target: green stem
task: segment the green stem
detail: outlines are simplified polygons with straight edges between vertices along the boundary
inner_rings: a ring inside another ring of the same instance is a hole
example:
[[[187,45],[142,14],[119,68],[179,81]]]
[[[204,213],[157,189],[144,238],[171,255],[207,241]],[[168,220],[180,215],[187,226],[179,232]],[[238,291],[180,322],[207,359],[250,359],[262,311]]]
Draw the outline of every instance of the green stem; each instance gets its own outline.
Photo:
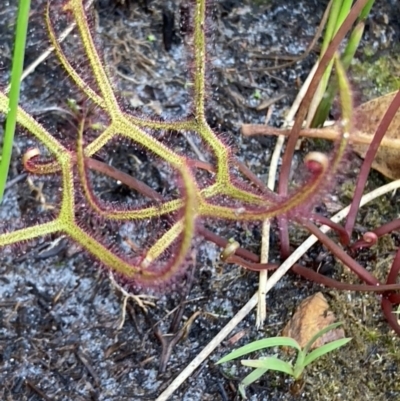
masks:
[[[364,31],[365,21],[373,5],[375,0],[370,0],[363,9],[357,20],[357,24],[354,28],[350,36],[346,47],[341,58],[342,64],[346,71],[349,68],[361,40]],[[321,127],[327,118],[335,95],[337,91],[337,86],[336,82],[331,82],[325,92],[323,98],[321,93],[321,100],[313,117],[310,127]],[[348,13],[350,4],[344,4],[339,11],[337,18],[336,25],[334,28],[337,31]],[[331,33],[326,30],[326,34],[324,40],[325,41],[329,42]],[[329,76],[327,75],[322,80],[325,84],[325,78],[327,85],[330,74],[329,70]],[[337,8],[338,4],[334,3]]]
[[[11,159],[14,135],[16,124],[20,87],[20,80],[23,69],[24,56],[30,7],[30,0],[20,0],[18,9],[18,13],[14,46],[14,51],[12,64],[11,81],[11,86],[9,98],[9,104],[6,122],[0,168],[0,202],[2,201]]]

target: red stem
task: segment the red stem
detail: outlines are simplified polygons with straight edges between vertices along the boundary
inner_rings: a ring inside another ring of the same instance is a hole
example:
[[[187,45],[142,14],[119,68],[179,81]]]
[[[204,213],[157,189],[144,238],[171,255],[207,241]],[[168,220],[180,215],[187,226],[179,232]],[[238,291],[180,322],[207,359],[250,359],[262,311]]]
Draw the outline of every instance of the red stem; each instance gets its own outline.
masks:
[[[86,158],[85,161],[90,169],[100,172],[114,179],[123,183],[131,188],[136,190],[145,196],[151,199],[161,201],[163,200],[162,196],[155,191],[150,187],[141,181],[136,179],[130,175],[119,170],[105,163],[99,161],[92,158]]]
[[[339,236],[340,241],[342,244],[346,244],[350,241],[348,235],[343,226],[330,220],[330,219],[320,215],[312,213],[310,216],[311,219],[329,227],[333,229]]]
[[[371,285],[378,285],[380,284],[378,280],[362,266],[359,264],[351,257],[340,247],[325,234],[316,226],[310,222],[302,218],[302,224],[313,234],[340,260],[351,270],[365,282]]]
[[[289,175],[290,175],[291,163],[296,145],[302,125],[307,113],[308,108],[311,102],[312,98],[329,63],[332,59],[341,42],[349,31],[351,27],[358,17],[368,0],[358,0],[354,5],[328,47],[322,58],[320,59],[318,67],[300,106],[286,146],[286,149],[282,161],[282,165],[279,183],[279,194],[283,195],[287,195],[287,187]]]
[[[400,229],[400,219],[397,219],[383,225],[372,231],[371,232],[375,234],[378,238],[395,230]],[[369,247],[373,245],[374,245],[374,243],[370,243],[362,239],[352,244],[352,249],[356,249],[364,247]]]
[[[283,260],[289,257],[290,253],[290,244],[288,232],[288,222],[286,217],[284,216],[278,216],[277,219],[278,228],[280,240],[280,251],[281,257]]]
[[[392,263],[391,268],[387,277],[386,283],[389,284],[395,284],[400,270],[400,248],[399,248],[396,253],[396,255]],[[385,294],[388,295],[390,294]]]
[[[381,306],[385,317],[392,328],[400,337],[400,326],[397,320],[397,315],[394,314],[392,304],[388,298],[382,297]]]
[[[279,180],[278,191],[279,195],[287,196],[288,184],[293,157],[297,141],[310,104],[324,72],[329,63],[332,59],[341,42],[349,31],[351,27],[358,17],[368,0],[357,0],[326,50],[320,61],[317,69],[306,93],[301,103],[287,143],[285,152],[282,161],[282,166]],[[289,242],[287,224],[281,226],[279,222],[280,242],[286,246]],[[283,251],[286,253],[287,249]]]
[[[330,278],[303,266],[299,264],[294,264],[291,270],[295,273],[310,281],[323,285],[327,287],[342,290],[354,291],[373,292],[382,293],[385,291],[393,291],[400,290],[400,284],[384,284],[380,285],[354,284],[343,283],[335,279]],[[224,261],[228,263],[233,263],[241,266],[249,270],[258,272],[268,270],[275,270],[281,265],[272,263],[265,263],[267,264],[249,262],[236,255],[232,255]]]
[[[399,90],[386,111],[376,130],[367,152],[363,163],[361,167],[351,205],[345,226],[346,231],[350,237],[354,227],[361,199],[371,166],[380,145],[382,139],[389,127],[397,111],[400,107],[400,90]]]

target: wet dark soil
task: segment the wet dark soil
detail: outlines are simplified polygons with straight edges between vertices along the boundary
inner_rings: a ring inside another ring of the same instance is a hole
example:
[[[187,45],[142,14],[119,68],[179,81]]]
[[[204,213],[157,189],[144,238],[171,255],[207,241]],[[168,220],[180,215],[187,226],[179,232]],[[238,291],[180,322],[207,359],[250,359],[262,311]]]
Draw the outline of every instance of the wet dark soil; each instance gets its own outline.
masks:
[[[145,310],[131,298],[127,302],[125,319],[121,325],[124,296],[113,284],[108,273],[66,240],[52,254],[46,246],[57,238],[51,237],[2,251],[0,267],[0,399],[5,400],[114,401],[133,400],[154,400],[248,300],[257,289],[258,274],[218,262],[220,249],[209,243],[198,243],[196,262],[175,288],[167,288]],[[207,117],[211,126],[228,140],[238,155],[261,179],[265,180],[275,141],[271,138],[243,138],[240,133],[241,123],[265,123],[266,111],[256,109],[265,100],[277,97],[269,123],[278,127],[318,55],[318,46],[303,60],[281,68],[306,50],[322,17],[327,1],[304,0],[285,5],[280,0],[248,1],[222,0],[213,3],[213,14],[208,26],[209,36]],[[263,329],[255,330],[255,312],[250,313],[231,335],[242,331],[246,334],[233,346],[226,342],[176,391],[170,400],[236,400],[238,383],[248,372],[238,364],[216,367],[215,362],[234,347],[268,336],[278,336],[295,307],[304,298],[318,291],[323,292],[352,342],[347,347],[321,359],[307,369],[304,388],[294,395],[292,383],[285,375],[269,373],[247,390],[250,400],[400,400],[400,387],[397,372],[400,358],[399,341],[384,321],[377,296],[326,289],[289,274],[267,296],[268,317]],[[95,31],[99,37],[108,69],[113,78],[118,96],[137,115],[168,119],[188,115],[190,95],[187,79],[191,61],[184,50],[187,37],[184,19],[180,20],[178,2],[152,0],[111,2],[102,0],[96,3]],[[22,105],[60,138],[67,141],[70,130],[59,108],[65,108],[66,100],[77,95],[55,57],[51,57],[23,82]],[[0,209],[1,218],[11,229],[19,226],[21,220],[32,223],[39,214],[46,220],[51,218],[55,210],[47,210],[23,178],[8,189]],[[392,43],[399,40],[398,3],[381,0],[368,21],[364,42],[357,57],[363,58],[363,47],[372,48],[376,55],[390,53]],[[0,83],[4,87],[8,83],[16,2],[9,1],[0,13]],[[385,223],[400,214],[396,194],[391,194],[363,209],[358,222],[360,230]],[[134,152],[129,165],[120,166],[130,173],[136,174],[158,191],[164,183],[152,161],[133,148],[112,155],[118,166],[118,158]],[[360,260],[380,277],[387,269],[399,243],[399,236],[393,235],[380,246],[360,254]],[[47,45],[43,19],[45,0],[33,4],[26,64],[33,61]],[[321,265],[334,277],[353,282],[357,281],[317,244],[302,261],[308,265]],[[244,227],[216,224],[220,234],[238,240],[246,248],[259,253],[260,226]],[[356,157],[332,194],[321,197],[321,203],[346,204],[350,200],[345,190],[354,184],[359,161]],[[135,195],[112,182],[95,179],[98,191],[108,200],[134,202]],[[21,131],[17,137],[10,181],[23,173],[19,156],[36,142]],[[43,180],[43,190],[49,204],[57,201],[57,182]],[[278,260],[279,250],[274,230],[271,237],[271,260]],[[378,173],[372,173],[369,190],[386,182]],[[305,152],[320,145],[306,140],[297,156],[299,161]],[[307,234],[293,227],[293,245],[298,245]],[[167,348],[169,342],[174,341],[189,321],[189,327],[173,348]],[[80,68],[85,69],[85,62],[76,55]],[[69,39],[74,58],[74,39],[72,35]],[[173,143],[186,149],[186,141]],[[35,176],[34,183],[37,187],[42,180]]]

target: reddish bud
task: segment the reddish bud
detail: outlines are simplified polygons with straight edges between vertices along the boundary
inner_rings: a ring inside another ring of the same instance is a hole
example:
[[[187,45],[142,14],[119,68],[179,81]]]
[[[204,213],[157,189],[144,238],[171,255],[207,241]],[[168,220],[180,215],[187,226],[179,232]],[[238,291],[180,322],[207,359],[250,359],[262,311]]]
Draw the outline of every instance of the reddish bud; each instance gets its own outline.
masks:
[[[328,158],[325,154],[318,152],[311,152],[306,155],[304,160],[307,167],[309,171],[313,173],[318,174],[322,172],[328,168],[328,164],[329,164]]]

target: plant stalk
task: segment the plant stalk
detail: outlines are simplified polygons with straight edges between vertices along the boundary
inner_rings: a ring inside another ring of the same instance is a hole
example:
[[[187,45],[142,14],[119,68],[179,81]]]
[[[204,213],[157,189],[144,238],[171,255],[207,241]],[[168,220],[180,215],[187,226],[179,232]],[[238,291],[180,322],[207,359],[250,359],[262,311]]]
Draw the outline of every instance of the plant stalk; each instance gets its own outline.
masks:
[[[30,0],[20,0],[19,2],[13,58],[12,62],[11,81],[11,88],[9,98],[9,104],[5,127],[4,139],[0,167],[0,203],[2,202],[5,186],[7,179],[12,153],[13,143],[17,117],[20,88],[20,80],[23,68],[27,31],[30,7]]]

